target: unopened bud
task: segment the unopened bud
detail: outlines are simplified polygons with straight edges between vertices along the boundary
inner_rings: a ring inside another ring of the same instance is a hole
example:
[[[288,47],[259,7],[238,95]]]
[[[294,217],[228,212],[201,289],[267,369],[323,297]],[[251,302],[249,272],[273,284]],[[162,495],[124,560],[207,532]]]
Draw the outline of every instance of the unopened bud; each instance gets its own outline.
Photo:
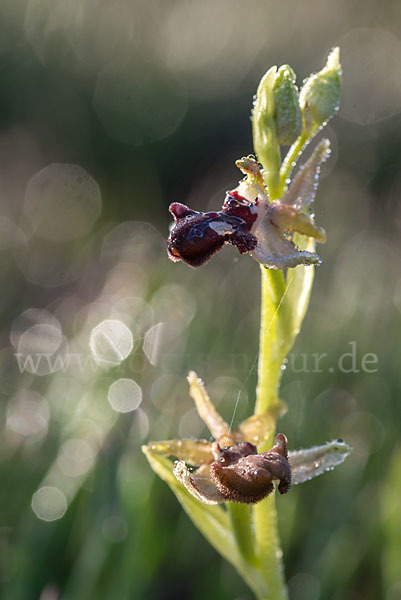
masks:
[[[257,91],[252,115],[253,125],[254,148],[256,152],[258,161],[262,164],[264,172],[264,178],[271,196],[274,197],[277,192],[279,187],[279,174],[281,159],[279,143],[277,137],[275,121],[274,117],[275,107],[273,89],[278,68],[274,66],[269,69],[260,82]]]
[[[327,62],[324,68],[316,74],[312,74],[305,82],[300,93],[300,102],[304,120],[304,125],[307,129],[321,126],[325,124],[327,120],[333,116],[338,108],[340,98],[342,69],[340,64],[339,47],[332,50],[328,57]]]
[[[302,129],[302,119],[299,101],[299,96],[298,89],[295,83],[296,79],[296,75],[291,67],[287,65],[283,65],[279,69],[276,76],[273,88],[273,94],[275,106],[274,113],[274,117],[278,141],[280,145],[291,145],[298,137],[301,133]]]

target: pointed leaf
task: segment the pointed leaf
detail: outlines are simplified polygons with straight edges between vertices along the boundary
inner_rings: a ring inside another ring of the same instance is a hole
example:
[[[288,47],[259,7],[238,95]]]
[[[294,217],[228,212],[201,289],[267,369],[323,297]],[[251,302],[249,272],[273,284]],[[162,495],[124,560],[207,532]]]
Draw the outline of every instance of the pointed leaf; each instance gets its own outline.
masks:
[[[291,338],[293,343],[300,330],[304,318],[308,307],[314,278],[314,270],[313,266],[300,266],[287,272],[287,282],[288,290],[284,300],[285,308],[288,318],[288,325]],[[309,238],[296,234],[294,240],[297,246],[312,253],[315,248],[315,239]]]
[[[141,446],[143,451],[155,473],[168,484],[189,517],[197,528],[220,555],[233,565],[256,595],[261,595],[261,591],[266,590],[260,571],[253,565],[246,561],[239,551],[227,512],[221,506],[204,504],[195,498],[178,482],[173,473],[173,465],[168,459],[152,452],[148,446]]]

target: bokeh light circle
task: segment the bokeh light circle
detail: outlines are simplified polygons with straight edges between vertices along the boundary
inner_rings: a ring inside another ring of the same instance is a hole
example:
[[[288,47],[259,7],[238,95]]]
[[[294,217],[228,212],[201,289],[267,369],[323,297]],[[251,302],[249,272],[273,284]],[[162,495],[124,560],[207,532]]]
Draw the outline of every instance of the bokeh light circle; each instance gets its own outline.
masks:
[[[126,378],[121,378],[114,382],[110,387],[108,393],[108,400],[113,409],[117,412],[122,413],[130,412],[136,410],[140,405],[142,401],[142,391],[139,385],[134,380]]]
[[[44,323],[34,325],[25,331],[20,337],[18,345],[18,352],[25,355],[48,354],[52,354],[58,350],[62,341],[62,334],[61,330],[52,324]]]
[[[18,225],[17,225],[9,218],[4,216],[0,216],[0,251],[15,247],[26,243],[26,237],[25,235]]]
[[[67,497],[59,489],[53,486],[44,486],[40,488],[33,494],[32,499],[31,506],[34,512],[39,519],[50,522],[60,519],[65,513],[67,509]]]
[[[127,358],[133,348],[133,337],[131,331],[122,321],[111,319],[106,319],[100,323],[92,330],[90,338],[90,348],[95,359],[99,364],[108,365],[117,365]]]
[[[32,177],[28,183],[24,204],[24,214],[36,235],[47,240],[58,242],[63,242],[87,234],[101,213],[101,199],[99,187],[94,179],[80,166],[72,164],[51,164]]]
[[[39,393],[29,389],[25,389],[20,391],[8,402],[6,417],[6,424],[8,429],[25,438],[36,436],[42,436],[46,434],[50,415],[48,403]]]
[[[58,327],[52,324],[46,323],[37,323],[20,335],[17,350],[16,356],[19,366],[21,372],[26,371],[35,375],[42,376],[57,372],[65,367],[65,361],[68,350],[68,344],[67,340]]]
[[[93,464],[95,456],[92,447],[86,440],[78,438],[72,438],[63,443],[59,451],[57,459],[57,463],[63,474],[72,477],[78,477],[86,474]]]

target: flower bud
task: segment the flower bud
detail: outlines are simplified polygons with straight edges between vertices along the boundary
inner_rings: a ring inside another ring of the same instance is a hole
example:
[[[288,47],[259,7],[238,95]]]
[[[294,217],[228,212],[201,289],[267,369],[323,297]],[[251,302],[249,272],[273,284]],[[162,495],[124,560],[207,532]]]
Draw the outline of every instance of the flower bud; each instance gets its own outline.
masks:
[[[332,50],[328,57],[326,65],[322,70],[306,79],[300,93],[300,102],[304,120],[304,124],[307,130],[311,128],[314,129],[326,123],[326,121],[332,117],[338,108],[340,95],[342,70],[339,55],[339,47]]]
[[[298,89],[295,83],[296,77],[292,68],[288,65],[284,65],[279,68],[276,76],[273,88],[273,94],[275,107],[274,110],[274,118],[279,145],[291,145],[301,133],[302,129],[302,120],[299,99]]]
[[[254,147],[258,161],[262,164],[264,172],[264,179],[270,194],[274,198],[279,188],[279,175],[281,159],[279,142],[278,142],[274,117],[275,107],[273,89],[278,68],[274,66],[270,68],[264,76],[259,84],[256,95],[252,114]]]

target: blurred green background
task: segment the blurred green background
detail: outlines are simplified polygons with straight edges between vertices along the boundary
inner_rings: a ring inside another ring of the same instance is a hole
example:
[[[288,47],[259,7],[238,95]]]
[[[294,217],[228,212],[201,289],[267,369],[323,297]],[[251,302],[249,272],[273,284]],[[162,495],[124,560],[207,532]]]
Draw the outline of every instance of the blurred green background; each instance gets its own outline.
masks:
[[[306,447],[340,436],[355,447],[352,456],[338,470],[294,489],[277,504],[291,600],[396,600],[401,598],[401,389],[400,355],[401,269],[401,4],[396,1],[267,1],[0,0],[0,373],[0,575],[1,597],[8,600],[171,599],[251,600],[252,595],[231,567],[223,562],[192,525],[165,484],[155,478],[139,448],[147,440],[207,435],[188,397],[185,375],[192,368],[204,379],[222,414],[230,421],[238,392],[241,396],[234,425],[252,412],[256,379],[259,308],[259,266],[229,246],[199,271],[168,261],[165,251],[170,201],[188,202],[196,210],[216,209],[240,177],[233,160],[252,152],[250,111],[257,82],[270,65],[290,63],[301,79],[320,68],[332,46],[341,45],[344,75],[341,111],[327,129],[334,152],[324,171],[316,205],[317,220],[328,232],[307,318],[285,372],[281,395],[290,408],[278,427],[287,434],[291,448]],[[367,372],[361,362],[368,353],[378,357]],[[327,354],[315,373],[313,354]]]

